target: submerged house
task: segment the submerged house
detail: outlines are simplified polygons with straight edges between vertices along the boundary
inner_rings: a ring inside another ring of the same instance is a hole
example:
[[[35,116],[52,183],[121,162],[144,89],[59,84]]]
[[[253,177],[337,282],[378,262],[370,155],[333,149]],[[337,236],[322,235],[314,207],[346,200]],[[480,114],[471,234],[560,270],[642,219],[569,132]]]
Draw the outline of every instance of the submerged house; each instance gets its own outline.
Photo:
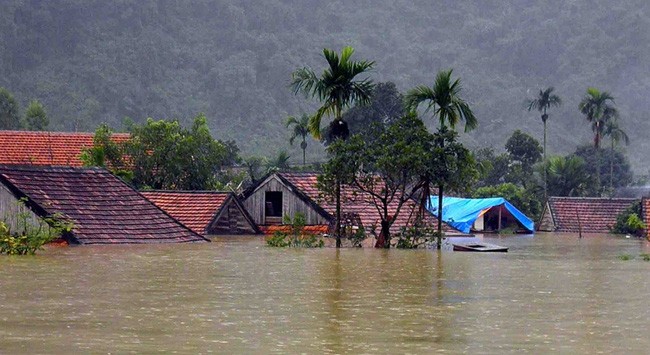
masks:
[[[204,235],[260,234],[259,229],[245,209],[234,194],[229,192],[203,191],[178,191],[154,190],[141,192],[144,196],[164,211],[195,232]]]
[[[500,197],[490,198],[476,198],[476,199],[453,197],[443,197],[442,202],[442,220],[457,229],[465,233],[472,231],[481,232],[500,231],[505,228],[512,228],[519,232],[534,233],[534,222],[517,208],[505,199]],[[438,205],[439,201],[438,196],[431,196],[429,208],[432,214],[438,216]]]
[[[242,203],[254,221],[264,233],[272,233],[282,227],[284,217],[292,217],[299,212],[305,215],[307,225],[304,230],[313,233],[333,233],[336,211],[334,202],[323,198],[317,186],[317,173],[280,172],[271,174],[246,190],[243,194]],[[380,227],[380,219],[377,208],[368,195],[349,186],[342,186],[342,224],[346,224],[364,228],[367,233],[374,229],[379,235]],[[391,233],[399,232],[401,228],[413,225],[420,207],[415,201],[409,200],[403,206],[396,220],[391,227]],[[437,222],[434,216],[425,209],[425,220],[429,225],[436,226]],[[395,212],[396,204],[389,205],[391,212]],[[453,230],[449,226],[443,225],[444,230]]]
[[[32,131],[20,131],[0,130],[0,164],[63,166],[81,167],[83,164],[80,158],[83,150],[93,147],[94,133],[60,132]],[[114,142],[119,143],[127,141],[131,135],[124,133],[115,133],[110,137]]]
[[[0,165],[0,218],[6,220],[13,229],[17,228],[17,212],[25,212],[29,214],[29,220],[34,221],[57,214],[62,216],[73,224],[73,229],[63,235],[63,239],[70,244],[127,244],[205,242],[209,240],[191,230],[164,212],[127,184],[104,169],[94,168],[49,167],[6,165]]]
[[[632,198],[610,198],[588,197],[549,197],[543,211],[542,217],[539,224],[538,230],[542,231],[578,233],[580,231],[590,233],[607,233],[614,225],[619,214],[639,199]]]

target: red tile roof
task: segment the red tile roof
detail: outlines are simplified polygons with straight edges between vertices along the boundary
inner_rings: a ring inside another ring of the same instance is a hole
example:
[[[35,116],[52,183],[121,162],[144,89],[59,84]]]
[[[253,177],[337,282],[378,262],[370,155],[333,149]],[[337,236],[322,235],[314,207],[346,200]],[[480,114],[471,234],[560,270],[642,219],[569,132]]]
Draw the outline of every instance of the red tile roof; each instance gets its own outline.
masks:
[[[617,216],[638,199],[628,198],[592,198],[570,197],[549,197],[548,203],[556,231],[561,232],[578,232],[581,225],[583,232],[602,233],[608,233],[615,223]]]
[[[189,228],[198,233],[205,234],[209,225],[213,220],[215,216],[222,208],[227,199],[233,195],[232,193],[211,191],[165,191],[158,190],[154,191],[145,191],[141,192],[145,197]]]
[[[647,237],[650,241],[650,196],[648,197],[644,197],[641,203],[641,209],[643,216],[643,223],[645,224],[646,228],[645,230],[646,234],[646,239]]]
[[[92,148],[94,133],[51,132],[35,131],[14,131],[0,130],[0,164],[44,165],[81,167],[83,165],[80,159],[83,148]],[[114,133],[111,138],[116,142],[123,142],[129,139],[129,134],[123,133]]]
[[[376,227],[376,233],[379,234],[380,230],[380,219],[379,214],[369,194],[364,193],[349,186],[342,186],[342,213],[356,213],[358,214],[365,229],[369,231],[374,224]],[[279,175],[302,192],[306,196],[320,206],[331,217],[335,216],[335,202],[326,200],[321,196],[320,191],[317,186],[317,173],[307,173],[281,172]],[[396,220],[391,227],[391,233],[399,232],[401,227],[405,227],[412,224],[420,206],[414,200],[409,200],[402,207]],[[425,215],[426,221],[433,226],[437,226],[437,219],[426,210]],[[397,201],[389,205],[389,214],[393,214],[397,206]],[[443,228],[446,231],[455,230],[444,223]]]
[[[134,243],[194,242],[207,240],[179,223],[121,180],[103,169],[94,168],[48,167],[0,165],[0,181],[12,191],[17,198],[27,197],[29,207],[42,217],[56,213],[63,214],[74,223],[74,229],[69,237],[71,243],[92,244]]]

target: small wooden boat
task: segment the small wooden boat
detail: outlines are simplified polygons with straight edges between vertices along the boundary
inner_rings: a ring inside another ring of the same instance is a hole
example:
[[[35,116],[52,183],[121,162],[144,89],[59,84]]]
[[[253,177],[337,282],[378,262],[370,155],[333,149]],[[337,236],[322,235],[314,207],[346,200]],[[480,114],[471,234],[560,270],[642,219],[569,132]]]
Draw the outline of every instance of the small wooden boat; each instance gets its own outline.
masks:
[[[472,243],[470,244],[453,244],[453,251],[476,252],[508,252],[508,247],[505,247],[493,244],[485,243]]]

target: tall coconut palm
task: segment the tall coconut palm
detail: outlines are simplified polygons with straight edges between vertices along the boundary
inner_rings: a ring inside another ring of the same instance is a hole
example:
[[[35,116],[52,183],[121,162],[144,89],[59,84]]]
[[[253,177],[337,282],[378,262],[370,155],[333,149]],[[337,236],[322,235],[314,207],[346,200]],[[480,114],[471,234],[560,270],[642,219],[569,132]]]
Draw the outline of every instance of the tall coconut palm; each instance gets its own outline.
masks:
[[[306,163],[306,148],[307,146],[306,137],[309,133],[308,123],[310,118],[307,114],[303,114],[299,119],[293,116],[288,116],[286,123],[287,128],[292,127],[291,134],[289,142],[292,146],[296,138],[301,137],[302,141],[300,145],[303,152],[303,165],[307,164]]]
[[[604,131],[603,132],[604,136],[609,137],[611,145],[610,164],[610,192],[614,192],[613,185],[613,169],[614,157],[615,145],[622,141],[625,145],[629,145],[630,140],[626,132],[619,127],[617,120],[610,120],[605,123]]]
[[[419,105],[425,103],[427,107],[426,111],[433,111],[433,115],[438,118],[441,132],[445,130],[447,125],[453,129],[460,121],[464,121],[465,125],[465,133],[477,127],[477,120],[467,102],[460,97],[461,88],[460,79],[452,81],[451,77],[453,69],[440,71],[437,75],[433,87],[423,86],[425,85],[418,86],[408,91],[405,97],[405,102],[408,109],[412,110],[416,110]],[[444,188],[443,184],[438,184],[438,229],[437,248],[441,249],[442,225],[442,205]],[[430,180],[426,177],[422,184],[423,188],[421,207],[429,203]]]
[[[591,127],[594,134],[594,147],[596,148],[597,162],[597,186],[600,191],[601,185],[601,174],[600,170],[601,160],[599,149],[606,123],[618,117],[618,111],[613,105],[615,104],[614,99],[608,92],[598,90],[592,87],[587,89],[586,94],[579,104],[579,109],[589,123],[591,123]]]
[[[559,107],[562,102],[560,97],[553,93],[555,87],[550,87],[544,90],[540,89],[538,96],[536,98],[528,100],[528,111],[537,110],[542,113],[541,117],[543,124],[543,158],[545,163],[547,159],[547,150],[546,146],[547,138],[547,123],[548,115],[547,110],[553,106]],[[546,169],[544,169],[544,188],[545,198],[547,195],[547,176]]]
[[[370,102],[374,84],[369,78],[359,78],[363,75],[368,73],[374,66],[374,61],[354,61],[350,59],[354,52],[353,47],[346,46],[342,50],[340,55],[331,49],[324,49],[323,54],[329,66],[323,72],[319,78],[312,69],[305,67],[301,68],[292,73],[292,79],[291,86],[295,94],[302,93],[309,97],[317,97],[323,104],[309,120],[309,130],[314,138],[321,139],[321,121],[324,116],[333,116],[333,120],[330,124],[331,137],[345,139],[349,134],[348,124],[342,119],[343,110],[355,103],[366,104]],[[341,182],[337,180],[336,189],[336,244],[337,248],[341,246],[340,231],[341,203],[340,198]]]

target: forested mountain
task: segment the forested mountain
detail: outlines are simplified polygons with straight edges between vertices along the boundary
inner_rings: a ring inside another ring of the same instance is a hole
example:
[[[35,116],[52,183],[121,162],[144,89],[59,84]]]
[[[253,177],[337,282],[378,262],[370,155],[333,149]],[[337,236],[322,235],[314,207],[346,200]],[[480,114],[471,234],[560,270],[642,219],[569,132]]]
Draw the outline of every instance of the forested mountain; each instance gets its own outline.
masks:
[[[492,146],[502,149],[505,140],[517,128],[541,138],[543,125],[537,112],[527,112],[524,101],[535,96],[541,87],[554,86],[565,103],[549,112],[549,153],[567,153],[591,140],[591,129],[576,107],[589,85],[612,93],[621,114],[621,125],[633,141],[628,152],[636,172],[647,173],[650,127],[650,6],[646,0],[468,1],[413,1],[399,0],[367,1],[275,0],[255,1],[113,0],[66,0],[50,1],[2,0],[0,6],[0,85],[13,93],[24,111],[30,99],[38,99],[46,106],[54,130],[93,130],[102,121],[119,128],[125,115],[140,123],[146,118],[176,118],[189,123],[198,112],[205,112],[215,138],[234,139],[246,154],[267,154],[287,147],[289,132],[284,125],[286,116],[312,111],[316,103],[294,94],[288,89],[291,71],[306,65],[320,72],[325,65],[321,48],[356,47],[355,58],[377,61],[372,77],[376,81],[393,81],[401,92],[420,84],[431,85],[437,71],[454,67],[454,75],[462,79],[464,96],[470,101],[479,121],[479,129],[462,137],[471,147]],[[307,160],[319,159],[322,148],[310,143]],[[290,149],[297,162],[302,157],[298,147]]]

